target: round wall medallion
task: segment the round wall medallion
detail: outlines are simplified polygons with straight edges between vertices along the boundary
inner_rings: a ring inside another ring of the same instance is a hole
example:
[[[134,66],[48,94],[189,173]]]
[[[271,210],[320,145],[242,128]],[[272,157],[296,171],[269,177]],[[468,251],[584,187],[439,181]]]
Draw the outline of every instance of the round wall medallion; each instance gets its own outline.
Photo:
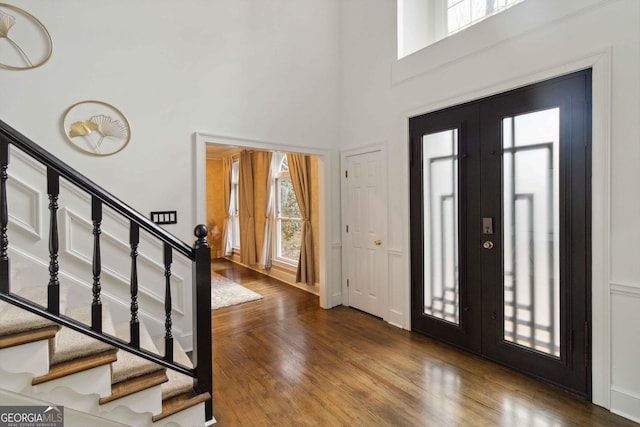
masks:
[[[63,117],[63,126],[64,132],[70,142],[77,148],[87,153],[99,156],[105,156],[114,154],[124,149],[130,140],[131,134],[130,124],[122,112],[112,105],[105,102],[93,100],[80,101],[68,108]]]
[[[32,15],[24,10],[12,5],[0,3],[0,67],[13,70],[26,70],[38,67],[47,62],[53,53],[53,41],[49,32],[42,22]]]

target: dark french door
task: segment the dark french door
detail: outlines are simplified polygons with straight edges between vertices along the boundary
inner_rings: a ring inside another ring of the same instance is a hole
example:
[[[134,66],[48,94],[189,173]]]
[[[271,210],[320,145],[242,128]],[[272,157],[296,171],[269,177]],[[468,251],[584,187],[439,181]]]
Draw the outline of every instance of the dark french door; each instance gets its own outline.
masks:
[[[410,119],[411,155],[410,181],[411,208],[412,329],[476,353],[530,375],[556,384],[586,397],[590,397],[590,259],[591,71],[586,70],[490,97]]]

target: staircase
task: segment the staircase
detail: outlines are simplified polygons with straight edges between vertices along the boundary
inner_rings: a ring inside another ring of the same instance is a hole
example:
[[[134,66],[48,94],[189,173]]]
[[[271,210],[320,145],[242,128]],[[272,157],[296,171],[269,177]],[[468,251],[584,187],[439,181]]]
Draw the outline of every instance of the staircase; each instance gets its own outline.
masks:
[[[154,363],[113,347],[16,307],[5,303],[0,303],[0,388],[7,392],[38,399],[42,404],[62,406],[106,420],[116,422],[108,425],[158,426],[178,425],[183,426],[197,426],[205,424],[204,402],[210,398],[209,393],[195,394],[191,377],[171,371]],[[114,325],[107,308],[103,321],[104,332],[128,340],[128,323]],[[81,307],[67,309],[65,297],[61,302],[61,310],[71,317],[83,322],[90,320],[89,313]],[[143,324],[141,330],[141,347],[157,353],[157,346]],[[42,292],[36,288],[28,288],[17,293],[37,303],[45,304]],[[182,348],[176,341],[174,345],[174,355],[177,360],[188,366],[192,363]]]
[[[0,120],[0,402],[4,405],[32,405],[65,406],[65,425],[120,426],[201,426],[215,423],[212,413],[210,310],[210,255],[204,225],[196,227],[196,244],[191,248],[145,218]],[[20,283],[18,275],[11,273],[9,255],[7,186],[10,145],[21,150],[46,167],[50,216],[49,229],[49,279],[47,284]],[[93,225],[93,252],[89,277],[93,277],[91,305],[84,304],[66,294],[69,288],[60,287],[58,255],[58,227],[57,223],[59,184],[60,176],[90,195],[90,208]],[[101,256],[100,241],[103,203],[130,222],[130,317],[114,316],[108,301],[101,295]],[[165,332],[153,337],[139,314],[137,260],[140,228],[160,241],[166,282],[164,300]],[[190,358],[172,333],[172,298],[171,267],[174,253],[188,258],[193,264],[192,292],[193,352]]]

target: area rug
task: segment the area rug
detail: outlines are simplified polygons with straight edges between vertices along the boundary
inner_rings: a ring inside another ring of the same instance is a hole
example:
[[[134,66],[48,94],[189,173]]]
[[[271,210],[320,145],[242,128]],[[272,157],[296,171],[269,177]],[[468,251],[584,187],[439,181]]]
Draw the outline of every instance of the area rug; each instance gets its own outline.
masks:
[[[236,283],[225,277],[216,273],[212,272],[211,283],[211,309],[213,310],[263,298],[261,295]]]

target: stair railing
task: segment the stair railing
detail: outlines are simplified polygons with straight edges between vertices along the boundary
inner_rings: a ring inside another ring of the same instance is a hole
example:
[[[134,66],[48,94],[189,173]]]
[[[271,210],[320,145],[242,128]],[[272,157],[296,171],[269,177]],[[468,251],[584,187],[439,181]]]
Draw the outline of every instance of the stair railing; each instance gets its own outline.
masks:
[[[0,119],[0,299],[130,353],[194,378],[194,388],[197,394],[208,393],[212,397],[212,363],[210,289],[211,278],[210,265],[210,249],[206,239],[208,232],[206,225],[199,225],[194,228],[195,242],[191,247],[145,217],[8,125]],[[9,209],[7,199],[7,186],[10,144],[45,166],[47,171],[47,190],[49,201],[49,281],[47,287],[47,308],[40,306],[11,292],[10,276],[9,241],[7,230],[9,219]],[[58,252],[59,241],[57,216],[58,210],[59,183],[61,177],[89,195],[91,199],[91,218],[93,223],[92,292],[91,315],[92,319],[90,327],[60,313],[60,292]],[[101,270],[100,240],[103,204],[107,206],[130,222],[131,273],[130,284],[131,300],[130,343],[102,332]],[[140,347],[140,338],[137,300],[138,296],[137,258],[140,228],[144,230],[163,244],[163,263],[165,271],[165,316],[164,357]],[[171,284],[171,268],[174,252],[187,258],[192,262],[193,304],[193,351],[192,355],[193,369],[173,361],[173,352]],[[212,398],[205,402],[206,420],[212,420]]]

